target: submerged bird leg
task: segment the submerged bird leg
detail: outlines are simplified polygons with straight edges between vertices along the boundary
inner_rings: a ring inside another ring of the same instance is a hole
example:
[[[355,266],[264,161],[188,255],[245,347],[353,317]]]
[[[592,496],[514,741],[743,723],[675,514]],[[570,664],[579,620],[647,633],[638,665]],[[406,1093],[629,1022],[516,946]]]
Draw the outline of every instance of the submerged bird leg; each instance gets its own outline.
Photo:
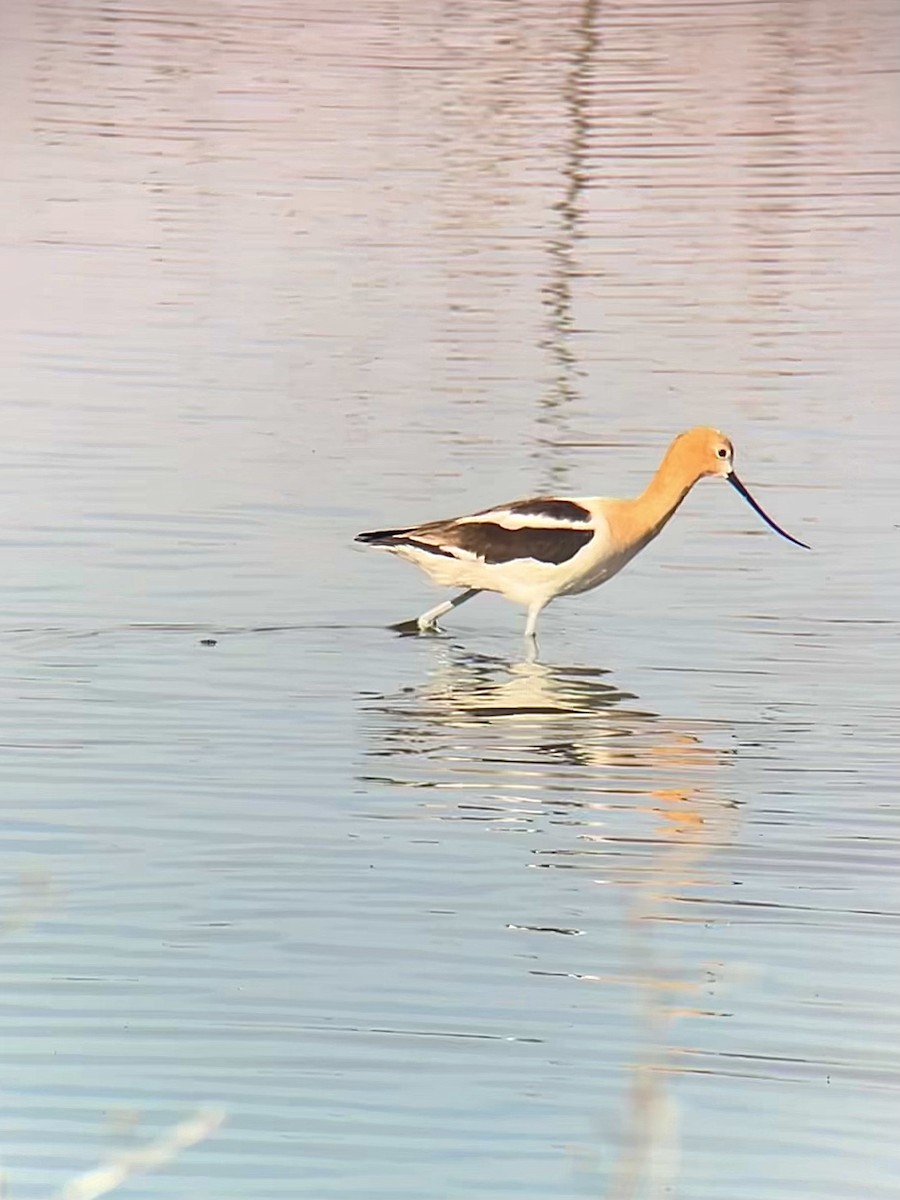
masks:
[[[525,630],[525,662],[531,664],[538,662],[539,649],[536,633],[537,619],[545,604],[540,602],[529,606]]]
[[[445,601],[420,615],[415,622],[420,632],[437,629],[437,619],[443,615],[459,606],[479,593],[481,589],[469,588],[451,600]]]
[[[536,642],[536,626],[538,617],[544,606],[544,603],[537,603],[529,606],[524,636],[525,639]]]

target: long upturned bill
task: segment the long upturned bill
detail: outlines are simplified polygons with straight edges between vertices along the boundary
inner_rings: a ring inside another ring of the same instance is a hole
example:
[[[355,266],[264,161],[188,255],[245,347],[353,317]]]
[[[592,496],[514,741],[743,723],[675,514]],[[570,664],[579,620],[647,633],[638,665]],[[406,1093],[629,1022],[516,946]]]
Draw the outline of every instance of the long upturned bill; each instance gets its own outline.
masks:
[[[808,545],[788,533],[782,528],[766,513],[733,471],[726,476],[729,482],[771,529],[789,541],[803,548],[810,549]]]

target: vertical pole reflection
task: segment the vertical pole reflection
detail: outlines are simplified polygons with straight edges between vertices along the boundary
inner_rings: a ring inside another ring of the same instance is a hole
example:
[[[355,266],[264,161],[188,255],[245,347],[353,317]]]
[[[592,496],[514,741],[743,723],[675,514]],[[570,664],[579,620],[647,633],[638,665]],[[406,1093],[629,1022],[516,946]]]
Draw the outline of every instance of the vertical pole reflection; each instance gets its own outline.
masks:
[[[649,795],[660,824],[659,840],[662,844],[652,866],[633,887],[625,927],[633,965],[641,1048],[630,1068],[630,1079],[622,1105],[623,1117],[612,1174],[603,1193],[606,1200],[662,1200],[675,1192],[680,1172],[681,1127],[679,1106],[669,1087],[675,1070],[670,1041],[670,1028],[679,1017],[715,1016],[707,1006],[692,1004],[692,996],[709,984],[705,973],[698,979],[697,963],[687,977],[675,963],[665,961],[656,949],[653,933],[660,923],[677,921],[669,907],[672,900],[690,890],[704,875],[704,862],[713,846],[729,843],[735,836],[740,811],[733,803],[706,804],[699,788],[683,787],[653,790]]]
[[[579,274],[574,252],[581,233],[581,195],[588,181],[587,156],[590,127],[590,84],[598,38],[597,24],[600,0],[585,0],[580,8],[575,33],[575,42],[562,87],[562,98],[568,132],[560,169],[563,181],[562,197],[553,207],[557,226],[546,243],[550,261],[549,278],[543,288],[542,300],[548,315],[546,336],[542,343],[552,362],[552,379],[541,400],[540,423],[559,426],[559,410],[578,397],[578,365],[572,342],[573,328],[573,281]],[[548,484],[557,486],[565,474],[565,466],[550,463]]]

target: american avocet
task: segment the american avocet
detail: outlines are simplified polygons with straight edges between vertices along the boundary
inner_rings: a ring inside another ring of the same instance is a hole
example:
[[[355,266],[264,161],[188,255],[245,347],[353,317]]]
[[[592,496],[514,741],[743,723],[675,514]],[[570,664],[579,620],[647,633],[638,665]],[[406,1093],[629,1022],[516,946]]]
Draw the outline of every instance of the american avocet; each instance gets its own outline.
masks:
[[[554,598],[587,592],[614,576],[662,530],[696,482],[706,476],[723,476],[775,532],[797,545],[810,548],[784,531],[765,513],[733,471],[733,443],[713,428],[698,427],[681,434],[672,442],[647,489],[635,499],[541,496],[512,502],[466,516],[404,528],[360,533],[355,540],[389,550],[412,561],[440,586],[465,588],[461,594],[428,610],[408,625],[423,631],[436,628],[437,619],[482,591],[493,591],[527,608],[525,638],[534,639],[539,612]]]

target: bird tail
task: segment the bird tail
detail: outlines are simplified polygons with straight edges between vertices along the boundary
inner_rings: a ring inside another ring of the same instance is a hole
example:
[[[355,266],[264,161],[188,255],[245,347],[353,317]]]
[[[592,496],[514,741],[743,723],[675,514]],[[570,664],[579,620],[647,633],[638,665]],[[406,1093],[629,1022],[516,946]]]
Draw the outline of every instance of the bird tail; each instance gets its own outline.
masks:
[[[410,529],[396,529],[394,530],[386,530],[363,532],[355,536],[355,541],[367,544],[380,545],[390,545],[395,538],[407,536],[411,531]]]

